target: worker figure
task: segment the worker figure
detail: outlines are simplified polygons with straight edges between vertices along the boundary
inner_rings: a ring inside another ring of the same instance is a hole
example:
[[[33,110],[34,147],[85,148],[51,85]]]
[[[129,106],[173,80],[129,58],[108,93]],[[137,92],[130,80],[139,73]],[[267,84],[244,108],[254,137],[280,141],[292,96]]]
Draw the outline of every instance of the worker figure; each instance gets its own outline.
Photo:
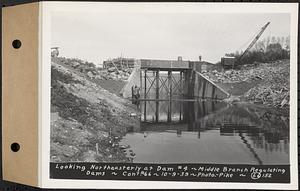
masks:
[[[132,86],[132,103],[138,106],[137,107],[139,110],[139,104],[140,106],[139,102],[140,94],[140,89],[136,84],[133,88]]]

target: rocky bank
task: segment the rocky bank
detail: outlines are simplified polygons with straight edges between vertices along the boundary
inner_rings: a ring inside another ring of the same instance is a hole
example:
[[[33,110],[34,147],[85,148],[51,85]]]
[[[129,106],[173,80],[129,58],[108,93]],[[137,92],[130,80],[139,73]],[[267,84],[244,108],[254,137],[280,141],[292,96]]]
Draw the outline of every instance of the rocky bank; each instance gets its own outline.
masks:
[[[138,112],[135,106],[128,101],[113,93],[108,84],[106,89],[101,86],[101,79],[97,80],[95,76],[100,76],[96,68],[89,63],[89,65],[81,65],[79,70],[73,67],[71,61],[74,65],[74,60],[59,58],[54,58],[51,64],[51,158],[51,162],[71,162],[75,161],[88,162],[130,162],[130,158],[126,157],[122,149],[125,146],[119,145],[119,141],[126,132],[139,127],[139,120],[137,115],[130,115]],[[90,68],[89,72],[83,68]]]
[[[240,70],[235,70],[219,71],[215,70],[207,72],[203,72],[203,76],[204,75],[213,81],[224,89],[228,92],[234,97],[239,97],[239,99],[244,101],[256,103],[274,107],[289,108],[289,95],[290,91],[289,87],[290,69],[290,60],[279,60],[274,62],[264,63],[259,63],[257,62],[251,65],[247,65],[243,66]]]

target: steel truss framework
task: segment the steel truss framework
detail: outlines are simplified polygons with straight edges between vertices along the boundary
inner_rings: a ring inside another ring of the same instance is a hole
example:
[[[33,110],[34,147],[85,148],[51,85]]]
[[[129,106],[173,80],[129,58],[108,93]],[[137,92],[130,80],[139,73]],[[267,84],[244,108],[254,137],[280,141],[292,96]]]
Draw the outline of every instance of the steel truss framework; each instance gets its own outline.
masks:
[[[175,71],[169,70],[167,71],[167,75],[162,73],[161,74],[161,70],[141,70],[140,72],[141,96],[141,100],[143,103],[143,109],[142,113],[144,114],[144,121],[146,121],[147,115],[147,105],[151,111],[155,112],[155,121],[158,122],[159,120],[159,114],[167,114],[167,121],[170,122],[172,121],[172,101],[176,98],[183,98],[185,92],[184,90],[185,74],[184,76],[185,71],[176,71],[177,77],[179,72],[179,78],[174,76]],[[179,119],[182,120],[182,105],[179,101],[180,112]],[[152,102],[155,102],[155,109],[153,106]]]

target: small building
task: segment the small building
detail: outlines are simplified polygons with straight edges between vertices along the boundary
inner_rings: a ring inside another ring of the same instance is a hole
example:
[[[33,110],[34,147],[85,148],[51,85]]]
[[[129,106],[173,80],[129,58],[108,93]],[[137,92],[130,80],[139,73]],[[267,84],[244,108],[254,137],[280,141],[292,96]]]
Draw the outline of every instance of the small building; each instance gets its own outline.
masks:
[[[221,60],[221,66],[225,69],[231,69],[234,65],[236,61],[236,58],[235,57],[225,56],[226,57],[222,57]]]

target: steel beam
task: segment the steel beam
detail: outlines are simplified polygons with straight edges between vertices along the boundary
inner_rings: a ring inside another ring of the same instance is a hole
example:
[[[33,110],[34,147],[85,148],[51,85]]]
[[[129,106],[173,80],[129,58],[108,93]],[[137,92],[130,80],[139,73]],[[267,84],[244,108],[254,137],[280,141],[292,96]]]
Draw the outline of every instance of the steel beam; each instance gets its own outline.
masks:
[[[159,98],[159,88],[160,90],[159,85],[159,70],[157,70],[156,73],[156,81],[155,79],[156,83],[156,122],[160,121],[159,120],[159,100],[158,102]]]
[[[168,122],[171,122],[172,108],[171,109],[172,103],[171,99],[172,101],[172,72],[170,69],[168,72],[168,82],[169,96],[169,100],[168,115]]]

